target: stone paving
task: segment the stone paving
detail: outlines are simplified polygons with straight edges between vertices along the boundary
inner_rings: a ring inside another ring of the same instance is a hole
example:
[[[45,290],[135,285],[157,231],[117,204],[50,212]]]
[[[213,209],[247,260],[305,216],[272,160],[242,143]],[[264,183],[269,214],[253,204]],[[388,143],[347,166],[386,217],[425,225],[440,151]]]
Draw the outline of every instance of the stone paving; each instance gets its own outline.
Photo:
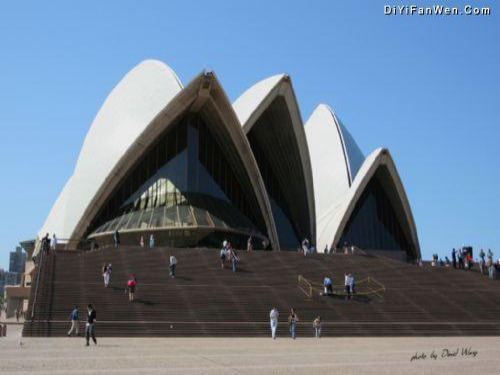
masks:
[[[21,326],[10,324],[8,328],[8,336],[0,339],[0,374],[198,374],[443,374],[500,373],[500,337],[392,338],[327,338],[318,340],[313,338],[298,338],[294,341],[287,337],[281,337],[276,340],[260,338],[187,338],[164,339],[152,338],[98,338],[98,346],[85,347],[83,337],[65,338],[20,338]]]

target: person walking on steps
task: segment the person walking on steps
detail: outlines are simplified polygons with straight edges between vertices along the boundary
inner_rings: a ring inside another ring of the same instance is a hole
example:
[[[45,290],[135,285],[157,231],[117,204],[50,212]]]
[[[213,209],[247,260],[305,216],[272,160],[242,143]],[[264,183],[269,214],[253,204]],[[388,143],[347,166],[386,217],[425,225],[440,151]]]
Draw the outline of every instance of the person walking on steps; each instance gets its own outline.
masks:
[[[102,272],[104,283],[104,285],[107,289],[109,282],[108,266],[105,262],[102,267]]]
[[[129,278],[127,284],[129,298],[129,302],[133,302],[134,300],[134,296],[136,289],[137,283],[137,279],[134,273],[132,273]]]
[[[235,250],[229,245],[229,252],[232,265],[232,271],[235,272],[237,271],[237,264],[239,260]]]
[[[175,272],[177,261],[176,257],[172,254],[170,254],[170,259],[169,257],[170,265],[169,263],[170,272],[170,276],[171,278],[175,278]]]
[[[115,230],[113,238],[114,242],[114,245],[117,250],[119,249],[120,243],[120,235],[118,230]]]
[[[86,329],[85,327],[86,346],[89,346],[89,340],[91,336],[95,345],[97,345],[97,341],[95,335],[95,330],[94,328],[96,320],[96,312],[91,304],[89,304],[87,308],[88,311],[87,316]]]
[[[299,320],[299,319],[293,308],[291,308],[290,313],[288,319],[289,326],[290,330],[291,337],[294,341],[296,337],[296,325]]]
[[[247,241],[247,251],[253,251],[253,241],[252,236],[249,236],[249,237]]]
[[[333,292],[332,281],[330,277],[326,276],[325,276],[323,285],[324,287],[324,294],[325,296],[329,296],[333,294]]]
[[[221,266],[221,268],[224,268],[224,266],[226,258],[226,249],[223,247],[220,251],[220,257],[219,255]]]
[[[67,334],[68,337],[72,337],[71,336],[74,330],[75,332],[78,337],[79,333],[79,329],[78,314],[78,308],[79,307],[75,306],[70,315],[71,325],[71,327]]]
[[[279,314],[278,310],[275,308],[277,307],[273,307],[271,311],[269,316],[270,318],[270,322],[272,337],[272,339],[276,339],[276,330],[277,332]]]
[[[318,340],[321,336],[321,318],[319,315],[313,322],[313,327],[315,332],[315,336]]]

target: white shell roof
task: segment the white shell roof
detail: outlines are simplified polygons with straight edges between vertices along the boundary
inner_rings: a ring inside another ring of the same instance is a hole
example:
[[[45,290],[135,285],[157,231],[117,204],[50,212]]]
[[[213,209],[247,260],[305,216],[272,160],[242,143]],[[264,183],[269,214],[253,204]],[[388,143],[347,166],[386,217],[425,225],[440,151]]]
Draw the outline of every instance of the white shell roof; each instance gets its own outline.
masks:
[[[324,219],[321,231],[318,230],[317,236],[318,240],[318,249],[322,251],[326,245],[331,246],[338,242],[346,224],[350,217],[358,200],[361,196],[365,188],[380,166],[385,165],[387,168],[396,188],[397,195],[401,201],[409,227],[411,239],[415,247],[418,259],[421,255],[417,232],[414,220],[406,194],[393,160],[388,150],[384,148],[378,148],[366,157],[357,174],[351,186],[339,200]]]
[[[277,74],[262,80],[258,82],[246,90],[233,104],[233,108],[245,133],[248,134],[255,123],[276,96],[282,95],[286,100],[290,116],[292,120],[292,127],[298,146],[304,175],[309,212],[310,232],[313,235],[311,239],[314,243],[316,230],[315,223],[314,188],[311,180],[312,176],[311,160],[309,155],[308,144],[299,108],[291,82],[290,77],[286,74]]]
[[[246,124],[252,115],[269,94],[272,89],[285,77],[285,74],[278,74],[260,81],[248,89],[233,103],[233,108],[242,126]]]
[[[368,172],[374,164],[378,156],[382,153],[383,149],[379,148],[366,157],[365,161],[360,168],[352,185],[343,190],[342,194],[329,206],[325,206],[325,214],[321,221],[321,226],[318,225],[317,240],[318,238],[318,250],[323,251],[325,245],[332,246],[335,238],[340,236],[342,234],[337,235],[339,231],[339,227],[342,220],[346,215],[347,210],[351,204],[355,204],[353,200],[355,193],[362,194],[359,187],[363,181],[365,187],[367,183],[366,178]]]
[[[58,238],[65,239],[70,238],[79,220],[94,196],[119,160],[152,120],[183,87],[177,75],[164,63],[154,60],[145,60],[128,72],[108,96],[95,118],[86,136],[73,174],[55,203],[39,234],[40,238],[46,233],[55,233]]]
[[[332,231],[328,224],[332,215],[338,208],[342,199],[348,191],[353,179],[352,175],[356,174],[364,158],[359,148],[352,137],[337,119],[331,108],[321,103],[314,111],[306,123],[305,128],[312,167],[316,210],[317,248],[321,250],[325,248],[320,233]]]

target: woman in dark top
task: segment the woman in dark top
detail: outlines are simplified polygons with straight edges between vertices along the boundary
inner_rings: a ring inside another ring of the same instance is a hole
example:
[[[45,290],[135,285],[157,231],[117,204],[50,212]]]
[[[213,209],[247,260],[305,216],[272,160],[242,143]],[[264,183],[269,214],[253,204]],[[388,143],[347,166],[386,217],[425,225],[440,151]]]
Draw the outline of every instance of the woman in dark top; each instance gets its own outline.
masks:
[[[292,308],[289,315],[288,320],[290,329],[291,337],[291,338],[295,340],[296,336],[296,324],[299,320],[299,319],[293,308]]]

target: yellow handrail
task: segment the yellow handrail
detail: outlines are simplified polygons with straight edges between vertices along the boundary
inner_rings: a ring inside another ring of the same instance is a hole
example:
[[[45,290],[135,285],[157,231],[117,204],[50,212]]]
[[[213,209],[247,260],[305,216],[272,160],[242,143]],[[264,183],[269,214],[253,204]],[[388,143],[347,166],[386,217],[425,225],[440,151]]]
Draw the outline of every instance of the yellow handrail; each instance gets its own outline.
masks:
[[[369,276],[355,283],[357,290],[355,294],[359,296],[377,294],[385,292],[386,290],[385,286],[374,278]],[[298,277],[298,288],[311,299],[314,291],[315,290],[322,292],[323,284],[314,284],[310,282],[300,274]],[[333,294],[335,295],[346,296],[345,287],[344,285],[332,285]],[[303,284],[306,284],[305,288]]]

